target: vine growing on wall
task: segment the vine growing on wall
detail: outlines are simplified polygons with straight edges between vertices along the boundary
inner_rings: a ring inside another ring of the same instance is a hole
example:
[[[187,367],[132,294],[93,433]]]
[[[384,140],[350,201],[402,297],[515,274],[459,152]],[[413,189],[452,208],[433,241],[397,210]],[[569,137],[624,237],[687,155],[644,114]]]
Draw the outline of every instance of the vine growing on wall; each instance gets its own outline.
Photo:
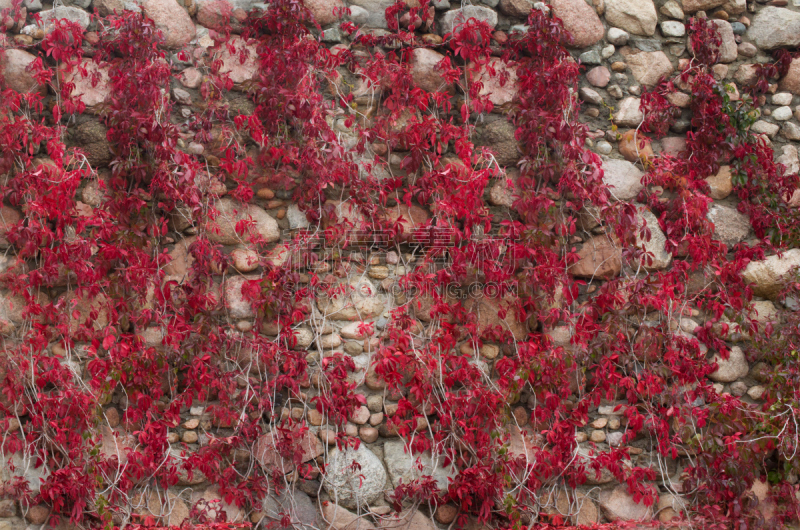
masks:
[[[752,97],[787,66],[783,57],[763,70],[751,96],[736,101],[713,76],[720,40],[703,18],[689,24],[694,57],[676,80],[665,80],[642,97],[645,133],[665,134],[674,112],[666,96],[685,85],[691,94],[692,125],[685,155],[652,157],[638,204],[612,201],[598,156],[587,148],[588,127],[580,121],[576,92],[580,68],[567,51],[571,36],[548,10],[532,9],[525,31],[500,40],[488,24],[472,19],[431,43],[413,31],[433,22],[427,0],[415,8],[400,2],[386,9],[393,33],[367,36],[347,22],[351,46],[326,48],[315,38],[313,17],[301,1],[277,0],[248,18],[239,37],[220,27],[206,56],[179,56],[203,70],[202,109],[186,120],[176,115],[169,89],[173,68],[153,20],[132,11],[102,19],[91,57],[85,57],[81,26],[60,20],[46,36],[31,71],[50,95],[2,90],[7,110],[0,117],[0,192],[7,209],[3,351],[0,363],[1,452],[13,476],[2,489],[25,509],[45,504],[55,525],[62,517],[87,526],[121,526],[164,518],[177,500],[168,488],[210,482],[216,494],[188,511],[192,523],[225,522],[221,503],[249,514],[298,483],[324,475],[322,444],[307,422],[309,404],[337,430],[330,445],[359,447],[344,425],[366,401],[358,389],[365,377],[398,403],[384,428],[453,473],[445,485],[428,476],[399,485],[391,495],[394,506],[454,504],[460,528],[473,519],[499,529],[565,522],[553,514],[553,497],[565,488],[615,480],[648,508],[658,502],[658,485],[688,500],[689,517],[708,525],[763,526],[797,518],[797,488],[787,480],[797,469],[797,396],[781,390],[797,387],[796,322],[779,341],[767,331],[760,342],[766,389],[761,407],[717,392],[707,377],[717,369],[709,351],[727,359],[729,326],[736,320],[745,334],[761,332],[749,311],[753,293],[740,274],[750,261],[796,243],[796,212],[785,203],[799,182],[774,163],[768,143],[748,130],[757,117]],[[372,360],[368,367],[321,344],[325,319],[343,297],[369,297],[361,278],[374,252],[403,257],[406,275],[390,289],[396,302],[380,331],[363,321],[384,313],[355,309],[352,318]],[[760,242],[728,249],[714,234],[705,179],[730,164],[736,192]],[[591,230],[611,248],[620,268],[599,283],[575,276],[577,235]],[[85,153],[64,143],[65,130],[89,120],[96,112],[114,155],[106,172],[92,167]],[[611,404],[624,423],[622,440],[604,449],[583,450],[575,436],[595,409]],[[481,123],[490,118],[511,129],[522,157],[515,169],[479,141]],[[276,194],[298,206],[304,227],[285,237],[264,216]],[[206,413],[198,450],[170,436],[197,405]],[[775,519],[766,521],[749,490],[761,478],[774,484]],[[89,110],[75,88],[86,81],[108,87],[104,104]],[[513,199],[504,213],[485,207],[486,188],[503,183]],[[412,64],[421,57],[437,57],[435,86],[415,78]],[[675,327],[701,311],[709,317],[692,338]],[[257,74],[243,84],[230,78],[230,64],[251,65]],[[658,228],[671,268],[659,264],[650,244]],[[630,444],[645,439],[656,459],[637,458]],[[492,98],[491,85],[514,92],[505,107]],[[676,480],[668,471],[681,455],[691,462]],[[230,103],[237,91],[247,94],[251,112]],[[37,485],[24,470],[39,469]],[[109,418],[110,403],[123,414]]]

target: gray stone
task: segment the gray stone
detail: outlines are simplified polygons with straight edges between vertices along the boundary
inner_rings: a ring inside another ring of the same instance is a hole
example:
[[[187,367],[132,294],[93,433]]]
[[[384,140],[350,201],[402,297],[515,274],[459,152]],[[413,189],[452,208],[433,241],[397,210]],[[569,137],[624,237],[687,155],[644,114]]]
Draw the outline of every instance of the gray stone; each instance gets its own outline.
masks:
[[[742,23],[737,21],[730,24],[735,35],[743,35],[746,33],[747,27]]]
[[[329,453],[327,461],[327,468],[323,482],[324,487],[331,499],[338,504],[347,508],[363,508],[376,501],[383,493],[387,475],[382,463],[375,454],[363,444],[356,450],[348,447],[344,452],[336,448]],[[354,471],[352,465],[354,461],[360,466],[360,470]]]
[[[294,528],[320,528],[316,506],[309,496],[301,491],[294,490],[290,493],[284,492],[278,497],[267,497],[264,502],[263,511],[265,517],[269,520],[276,523],[276,530],[290,530]],[[284,514],[288,516],[291,523],[288,527],[280,524]]]
[[[30,12],[36,12],[40,11],[43,7],[41,0],[25,0],[22,5]]]
[[[658,18],[655,6],[652,0],[606,0],[605,5],[605,16],[606,20],[609,24],[620,28],[637,35],[651,36],[655,34],[656,27]]]
[[[796,124],[797,123],[787,121],[783,124],[782,128],[782,132],[783,136],[789,140],[796,141],[800,141],[800,125]]]
[[[719,204],[712,205],[707,214],[707,219],[714,224],[714,237],[730,247],[742,241],[746,238],[750,231],[751,226],[749,218],[743,215],[731,207]]]
[[[392,483],[396,488],[402,482],[407,484],[424,476],[431,476],[436,482],[440,492],[446,491],[449,483],[448,479],[456,477],[457,473],[452,467],[445,468],[431,458],[430,454],[413,455],[405,450],[405,442],[401,440],[394,440],[384,443],[384,459]]]
[[[662,50],[662,44],[661,40],[657,39],[644,38],[640,37],[631,37],[629,44],[634,47],[635,47],[641,51],[648,52],[653,52]]]
[[[497,13],[493,10],[486,7],[469,5],[462,8],[448,11],[444,15],[442,21],[442,28],[445,33],[452,33],[455,28],[465,23],[471,18],[487,23],[492,29],[497,25],[498,19]]]
[[[365,24],[368,22],[370,13],[362,7],[354,5],[349,8],[350,10],[350,14],[349,16],[350,20],[357,24]]]
[[[686,32],[685,26],[682,22],[676,21],[663,21],[660,25],[662,34],[666,37],[681,37],[685,36]]]
[[[602,155],[607,155],[611,153],[612,149],[612,148],[611,144],[605,141],[599,141],[597,144],[597,152],[601,154]]]
[[[730,349],[730,353],[728,359],[723,359],[721,355],[717,352],[711,361],[717,363],[718,369],[709,375],[710,379],[716,382],[723,383],[729,383],[746,376],[749,372],[749,367],[743,351],[740,347],[735,346]]]
[[[88,27],[90,20],[88,13],[76,7],[70,6],[69,7],[61,6],[50,10],[44,11],[40,13],[40,25],[46,28],[51,25],[53,20],[60,19],[65,19],[77,23],[84,29]]]
[[[768,6],[760,10],[755,17],[747,33],[748,38],[752,40],[759,48],[771,50],[783,47],[792,47],[800,45],[800,12],[778,7]]]
[[[354,6],[361,8],[367,12],[366,20],[364,20],[363,13],[359,14],[361,21],[359,24],[363,24],[368,28],[375,28],[386,29],[388,26],[385,16],[385,10],[389,7],[394,4],[393,0],[353,0],[349,2],[351,9]]]
[[[660,227],[658,220],[650,210],[645,208],[640,208],[638,216],[638,223],[639,227],[646,223],[647,228],[650,232],[650,239],[646,241],[637,235],[637,246],[644,249],[647,253],[642,259],[642,266],[649,270],[661,270],[667,268],[670,264],[672,260],[672,254],[666,251],[665,247],[666,243],[666,237]]]
[[[598,65],[602,63],[602,58],[600,54],[597,50],[591,50],[581,54],[579,58],[582,64],[593,65]]]
[[[88,9],[91,4],[92,4],[92,0],[63,0],[63,4],[67,6],[74,6],[79,7],[83,9]]]
[[[613,198],[620,201],[627,201],[635,198],[643,187],[641,180],[644,174],[641,170],[631,163],[625,160],[607,158],[602,157],[602,168],[604,172],[603,181],[610,188],[610,192]]]

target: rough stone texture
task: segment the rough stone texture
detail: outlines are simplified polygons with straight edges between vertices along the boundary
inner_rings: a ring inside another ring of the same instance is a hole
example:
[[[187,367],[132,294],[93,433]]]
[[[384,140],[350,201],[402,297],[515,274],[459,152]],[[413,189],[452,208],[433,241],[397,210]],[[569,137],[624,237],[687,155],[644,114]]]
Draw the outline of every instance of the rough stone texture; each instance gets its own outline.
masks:
[[[637,234],[637,244],[647,252],[646,256],[642,258],[642,266],[649,270],[659,270],[667,268],[670,264],[672,260],[672,255],[665,250],[666,237],[660,227],[657,219],[653,213],[646,209],[640,209],[639,214],[639,222],[640,226],[645,223],[650,232],[650,241],[641,240]]]
[[[779,83],[779,89],[781,90],[790,92],[796,95],[800,95],[800,58],[796,58],[791,61],[787,75],[782,78]]]
[[[714,175],[705,179],[711,189],[709,195],[712,199],[719,200],[724,199],[730,195],[733,189],[731,178],[731,171],[730,166],[721,166],[720,170]]]
[[[579,261],[570,267],[570,273],[575,276],[593,278],[591,277],[606,278],[611,278],[617,276],[621,270],[622,262],[622,256],[621,249],[610,240],[608,236],[595,236],[584,243],[582,248],[578,251]]]
[[[436,482],[440,491],[445,492],[449,483],[447,479],[455,477],[455,471],[451,468],[443,468],[438,462],[434,462],[429,454],[413,455],[405,449],[405,443],[401,440],[393,440],[385,443],[384,448],[384,458],[391,482],[396,488],[402,482],[407,483],[425,476],[431,476]]]
[[[608,23],[635,35],[654,36],[658,19],[655,6],[652,0],[605,0],[605,18]]]
[[[527,17],[533,6],[533,0],[499,0],[499,8],[500,12],[508,16],[520,18]]]
[[[788,278],[791,271],[800,265],[800,249],[792,249],[784,252],[782,256],[774,255],[763,260],[750,262],[743,272],[743,278],[748,282],[756,295],[772,299],[778,296],[784,282]]]
[[[722,43],[720,47],[720,63],[733,63],[738,57],[738,46],[736,42],[732,27],[730,23],[724,20],[712,19],[712,22],[716,27],[722,39]]]
[[[644,116],[640,109],[640,98],[629,97],[624,99],[619,104],[618,109],[614,114],[613,122],[622,127],[636,128],[643,121]]]
[[[571,34],[574,40],[573,45],[577,48],[584,48],[593,45],[598,42],[603,38],[605,31],[603,25],[598,16],[595,10],[590,7],[584,0],[552,0],[551,4],[553,12],[556,16],[562,19],[564,26]]]
[[[65,72],[62,74],[65,81],[74,83],[75,86],[72,92],[72,96],[77,98],[85,104],[87,109],[91,110],[104,102],[111,92],[110,80],[108,74],[108,68],[99,66],[90,59],[84,59],[81,64],[81,69],[86,68],[86,75],[84,76],[82,72],[76,69],[70,72]]]
[[[271,496],[264,501],[263,513],[267,521],[276,523],[276,530],[290,530],[293,528],[320,528],[320,518],[317,513],[317,509],[315,504],[306,493],[298,490],[292,490],[290,494],[284,491],[278,498]],[[291,525],[283,527],[280,523],[284,515],[288,515]]]
[[[749,365],[745,357],[743,350],[737,346],[730,348],[730,353],[728,359],[723,359],[719,353],[714,354],[712,361],[718,364],[718,369],[709,375],[710,379],[716,382],[725,383],[732,382],[746,376],[749,372]]]
[[[280,455],[277,448],[280,441],[276,436],[283,436],[283,434],[276,434],[271,432],[260,437],[257,443],[254,451],[254,455],[261,465],[271,469],[275,469],[286,473],[291,472],[294,468],[292,460],[286,459]],[[302,451],[301,462],[307,462],[323,454],[324,449],[319,438],[309,431],[306,431],[299,443],[299,446]],[[299,435],[292,433],[287,433],[291,440],[296,441]]]
[[[682,5],[683,10],[685,13],[692,14],[702,10],[707,10],[719,7],[725,4],[727,0],[683,0]]]
[[[476,76],[476,81],[480,82],[483,86],[480,92],[481,97],[488,95],[490,101],[497,107],[504,107],[509,105],[516,101],[518,96],[518,89],[516,68],[508,65],[498,58],[493,58],[489,60],[489,66],[494,69],[496,75],[490,75],[487,67],[481,67]],[[505,79],[505,83],[501,85],[501,79]]]
[[[673,73],[674,69],[672,64],[667,55],[662,51],[654,52],[643,52],[627,55],[626,59],[628,66],[631,70],[635,79],[640,83],[649,86],[654,86],[662,77],[666,77]]]
[[[53,25],[52,21],[59,19],[66,19],[72,22],[78,23],[84,30],[89,26],[90,20],[89,14],[85,11],[77,7],[71,6],[60,6],[50,10],[39,12],[40,20],[40,24],[48,32],[52,29]]]
[[[520,154],[517,142],[515,138],[515,127],[504,118],[489,123],[477,131],[475,141],[477,146],[487,146],[491,148],[499,165],[504,166],[512,166],[519,160]]]
[[[636,503],[631,495],[628,494],[624,485],[620,485],[610,491],[602,491],[599,498],[601,508],[605,516],[612,521],[637,521],[646,522],[651,520],[653,516],[652,508],[646,506],[642,503]]]
[[[427,48],[415,48],[411,55],[410,66],[413,81],[421,88],[429,92],[445,91],[449,86],[436,68],[438,63],[444,59],[444,55]]]
[[[779,7],[767,6],[758,11],[747,33],[748,38],[752,40],[757,47],[767,50],[771,50],[783,47],[791,47],[800,45],[800,12]]]
[[[374,526],[370,521],[366,514],[359,516],[340,506],[332,502],[327,501],[322,503],[321,515],[324,521],[328,524],[330,528],[337,530],[375,530]]]
[[[708,220],[714,223],[714,237],[718,239],[730,247],[744,240],[750,232],[751,224],[749,218],[736,210],[728,206],[718,204],[714,204],[709,209],[707,216]]]
[[[334,23],[340,19],[344,4],[341,0],[307,0],[304,4],[311,12],[318,23],[322,26],[326,26]]]
[[[256,61],[257,55],[257,49],[255,45],[246,43],[244,39],[234,35],[228,42],[236,51],[232,55],[227,45],[217,52],[217,58],[222,61],[222,66],[220,69],[220,74],[227,74],[232,81],[238,85],[251,80],[258,74],[258,65]]]
[[[196,30],[194,23],[186,11],[178,4],[176,0],[146,0],[142,5],[143,12],[152,19],[165,38],[164,45],[169,48],[181,48],[195,38]]]
[[[33,76],[27,69],[36,57],[30,53],[17,49],[6,49],[0,59],[0,73],[5,82],[5,86],[21,93],[41,92],[44,96],[46,92],[46,87],[38,85]]]
[[[492,28],[496,26],[498,21],[498,17],[496,12],[486,7],[469,5],[459,9],[451,10],[446,12],[442,20],[443,30],[447,33],[451,33],[457,27],[465,23],[471,18],[485,22]]]
[[[380,460],[363,443],[356,451],[351,448],[341,451],[337,448],[330,452],[327,459],[327,470],[323,483],[328,494],[336,503],[348,508],[364,507],[378,499],[383,492],[386,479],[386,472]],[[354,472],[351,467],[353,462],[357,462],[360,466],[360,471]]]
[[[616,159],[603,158],[602,168],[604,172],[603,180],[605,184],[609,186],[612,197],[617,200],[623,201],[627,201],[635,198],[644,187],[641,181],[644,174],[640,169],[628,161]]]
[[[330,298],[323,294],[317,297],[317,306],[327,317],[336,320],[353,321],[373,318],[383,312],[384,303],[378,295],[377,290],[368,280],[355,277],[346,284],[346,292],[341,292]]]
[[[208,237],[213,241],[228,245],[246,242],[250,237],[248,231],[237,235],[236,228],[237,224],[242,221],[252,220],[254,233],[268,242],[273,242],[280,239],[280,230],[276,221],[260,207],[252,204],[245,205],[227,197],[218,201],[216,206],[218,213],[217,219],[208,222]]]
[[[70,136],[69,143],[80,148],[84,152],[89,163],[95,169],[107,166],[112,158],[111,147],[107,139],[107,128],[97,121],[91,120],[80,125],[70,131]]]
[[[242,287],[246,281],[259,279],[255,276],[235,276],[227,279],[224,284],[224,295],[226,307],[231,317],[235,319],[242,319],[251,318],[255,315],[250,302],[244,299],[242,293]]]
[[[588,72],[586,76],[587,80],[591,85],[596,87],[603,88],[607,86],[610,81],[610,73],[605,66],[599,66],[592,69]]]

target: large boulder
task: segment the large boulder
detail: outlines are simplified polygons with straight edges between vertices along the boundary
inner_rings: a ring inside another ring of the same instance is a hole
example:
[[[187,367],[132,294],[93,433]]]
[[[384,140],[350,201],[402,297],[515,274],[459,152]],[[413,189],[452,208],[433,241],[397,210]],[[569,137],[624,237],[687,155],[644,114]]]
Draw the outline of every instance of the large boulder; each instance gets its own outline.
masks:
[[[356,451],[349,447],[345,450],[334,449],[329,453],[323,483],[326,490],[331,499],[339,505],[352,509],[365,507],[377,500],[383,493],[387,477],[386,472],[379,458],[362,443]],[[353,462],[360,466],[354,469]]]
[[[640,208],[638,214],[638,223],[639,227],[646,226],[650,233],[650,239],[646,241],[637,234],[637,245],[645,250],[647,255],[642,258],[642,266],[649,270],[661,270],[667,268],[670,264],[672,260],[672,254],[665,250],[666,237],[660,227],[658,220],[650,210],[645,208]]]
[[[84,59],[81,63],[80,68],[74,68],[70,71],[62,70],[62,79],[66,82],[74,83],[74,87],[71,93],[72,97],[76,98],[80,101],[91,111],[104,102],[111,92],[111,85],[107,66],[100,66],[90,59]],[[81,72],[85,69],[86,75]]]
[[[786,75],[779,81],[779,89],[783,91],[787,91],[800,96],[800,58],[796,58],[791,61],[789,69]]]
[[[182,48],[194,39],[196,35],[196,29],[194,23],[186,10],[179,5],[176,0],[146,0],[141,6],[145,14],[155,22],[157,28],[161,31],[164,38],[164,44],[167,48],[178,49]]]
[[[719,50],[720,52],[720,63],[733,63],[738,57],[738,46],[736,42],[732,27],[730,23],[724,20],[712,19],[711,21],[716,27],[722,40],[722,43]]]
[[[602,157],[602,168],[604,173],[603,180],[606,185],[610,188],[609,190],[613,198],[619,201],[628,201],[634,199],[644,187],[641,181],[644,174],[640,169],[628,161]]]
[[[488,7],[468,5],[462,8],[447,11],[444,15],[442,21],[442,25],[444,33],[452,33],[460,26],[464,24],[470,19],[485,22],[493,29],[498,24],[498,16],[496,12]]]
[[[317,306],[326,318],[342,321],[352,321],[367,320],[378,317],[384,310],[384,302],[378,294],[377,290],[367,279],[355,277],[348,282],[341,283],[331,294],[321,293],[317,296]]]
[[[652,52],[641,52],[633,54],[627,54],[626,61],[636,81],[644,85],[653,86],[662,78],[668,77],[674,70],[673,66],[670,60],[663,51],[656,51]]]
[[[788,280],[790,273],[800,265],[800,249],[792,249],[785,252],[780,256],[774,255],[763,260],[750,262],[742,273],[743,278],[750,284],[755,295],[773,299],[778,296],[784,284]]]
[[[431,92],[445,91],[450,87],[438,70],[437,66],[446,56],[427,48],[416,48],[411,52],[410,66],[412,78],[416,85],[426,91]]]
[[[327,530],[375,530],[374,526],[366,515],[357,515],[342,507],[333,502],[325,501],[322,502],[321,513],[323,519],[327,524]]]
[[[744,240],[748,235],[750,231],[751,225],[749,218],[742,214],[732,207],[719,204],[713,204],[709,209],[706,218],[714,224],[714,237],[725,244],[730,247]]]
[[[562,19],[565,29],[568,30],[573,37],[573,45],[577,48],[583,48],[594,45],[602,39],[605,31],[603,25],[598,16],[596,11],[583,0],[552,0],[551,4],[553,12],[556,16]]]
[[[611,521],[632,521],[649,522],[653,517],[653,509],[644,504],[635,502],[633,497],[628,493],[625,485],[620,485],[610,491],[605,491],[600,493],[599,499],[601,508],[605,516]]]
[[[227,75],[235,85],[240,85],[255,78],[258,74],[257,49],[255,45],[247,43],[242,37],[236,36],[232,36],[226,43],[220,47],[215,55],[216,59],[222,62],[219,72],[222,75]],[[235,50],[232,54],[231,47]]]
[[[244,243],[251,237],[247,231],[239,235],[236,230],[237,225],[242,221],[253,220],[253,227],[256,236],[260,236],[267,242],[273,242],[280,239],[280,230],[276,220],[260,207],[252,204],[242,204],[230,198],[224,198],[217,201],[216,208],[218,213],[216,219],[208,221],[207,226],[209,239],[222,244],[229,245]]]
[[[325,26],[333,23],[340,19],[343,10],[345,6],[342,0],[306,0],[304,3],[320,26]]]
[[[84,153],[89,164],[95,169],[107,166],[112,158],[111,146],[107,138],[107,128],[99,122],[95,120],[90,120],[68,131],[70,141],[69,145],[79,147]]]
[[[794,47],[800,45],[800,12],[773,6],[768,6],[763,8],[756,14],[746,35],[761,49],[771,50],[783,47]]]
[[[304,463],[323,454],[324,448],[321,441],[313,432],[307,430],[301,434],[297,431],[286,435],[269,432],[258,439],[254,453],[255,457],[261,465],[268,469],[288,473],[294,470],[294,463],[291,457],[284,457],[279,449],[283,447],[285,442],[289,439],[294,446],[290,452],[294,453],[295,449],[300,451],[299,462]]]
[[[0,57],[0,73],[5,82],[5,86],[14,90],[20,93],[40,92],[43,96],[46,92],[46,87],[37,83],[32,74],[28,69],[30,65],[36,58],[34,55],[19,49],[6,49]]]
[[[579,260],[569,268],[569,272],[575,276],[587,278],[597,277],[606,279],[614,277],[620,273],[622,265],[622,250],[608,236],[600,235],[592,238],[584,243],[581,249],[577,252]]]
[[[655,33],[658,17],[653,0],[605,0],[605,17],[607,22],[611,25],[622,29],[628,32],[636,35],[653,36]]]
[[[386,442],[384,446],[384,460],[393,486],[397,487],[401,483],[408,484],[423,477],[430,476],[435,480],[440,492],[446,492],[450,479],[455,477],[457,473],[451,466],[446,468],[441,465],[441,457],[434,460],[429,453],[412,455],[403,440],[392,440]]]
[[[82,9],[72,6],[60,6],[49,10],[40,12],[39,24],[49,33],[54,27],[54,20],[65,19],[78,24],[85,30],[88,26],[90,22],[90,18],[88,13]]]
[[[487,96],[495,107],[505,107],[516,101],[518,94],[518,79],[516,67],[507,64],[498,58],[491,58],[488,65],[481,66],[476,74],[475,81],[480,82],[482,85],[480,96]],[[490,74],[489,68],[494,69],[495,75]]]
[[[703,10],[707,10],[719,7],[725,4],[729,0],[683,0],[682,5],[683,12],[691,14]]]

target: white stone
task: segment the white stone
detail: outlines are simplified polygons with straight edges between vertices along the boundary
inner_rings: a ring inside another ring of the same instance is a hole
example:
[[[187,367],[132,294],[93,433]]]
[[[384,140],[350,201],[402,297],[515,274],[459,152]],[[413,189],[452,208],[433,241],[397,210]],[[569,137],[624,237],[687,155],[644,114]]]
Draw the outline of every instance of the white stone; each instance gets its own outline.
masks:
[[[628,43],[629,36],[628,32],[621,29],[614,27],[610,27],[607,33],[607,41],[616,46],[623,46]]]
[[[686,33],[685,25],[681,22],[672,20],[661,22],[661,30],[662,34],[666,37],[683,37]]]
[[[715,382],[724,383],[732,382],[746,376],[749,372],[749,367],[743,351],[739,346],[733,346],[730,351],[729,359],[723,359],[718,352],[713,357],[712,362],[718,363],[718,369],[709,375],[709,378]]]
[[[386,472],[379,458],[362,443],[357,450],[348,447],[344,452],[337,448],[333,449],[328,456],[323,484],[328,494],[335,503],[351,509],[367,506],[377,500],[383,492],[387,476]],[[354,461],[360,466],[360,470],[355,471],[352,466]]]
[[[792,111],[791,107],[787,106],[783,106],[774,110],[772,114],[773,119],[780,121],[786,121],[792,119]]]
[[[610,192],[613,198],[620,201],[627,201],[635,198],[643,187],[641,180],[644,174],[639,168],[626,160],[614,159],[602,157],[602,168],[604,172],[603,182],[610,187]]]
[[[791,105],[793,97],[792,93],[785,92],[781,92],[772,96],[772,104],[777,105],[784,106]]]

